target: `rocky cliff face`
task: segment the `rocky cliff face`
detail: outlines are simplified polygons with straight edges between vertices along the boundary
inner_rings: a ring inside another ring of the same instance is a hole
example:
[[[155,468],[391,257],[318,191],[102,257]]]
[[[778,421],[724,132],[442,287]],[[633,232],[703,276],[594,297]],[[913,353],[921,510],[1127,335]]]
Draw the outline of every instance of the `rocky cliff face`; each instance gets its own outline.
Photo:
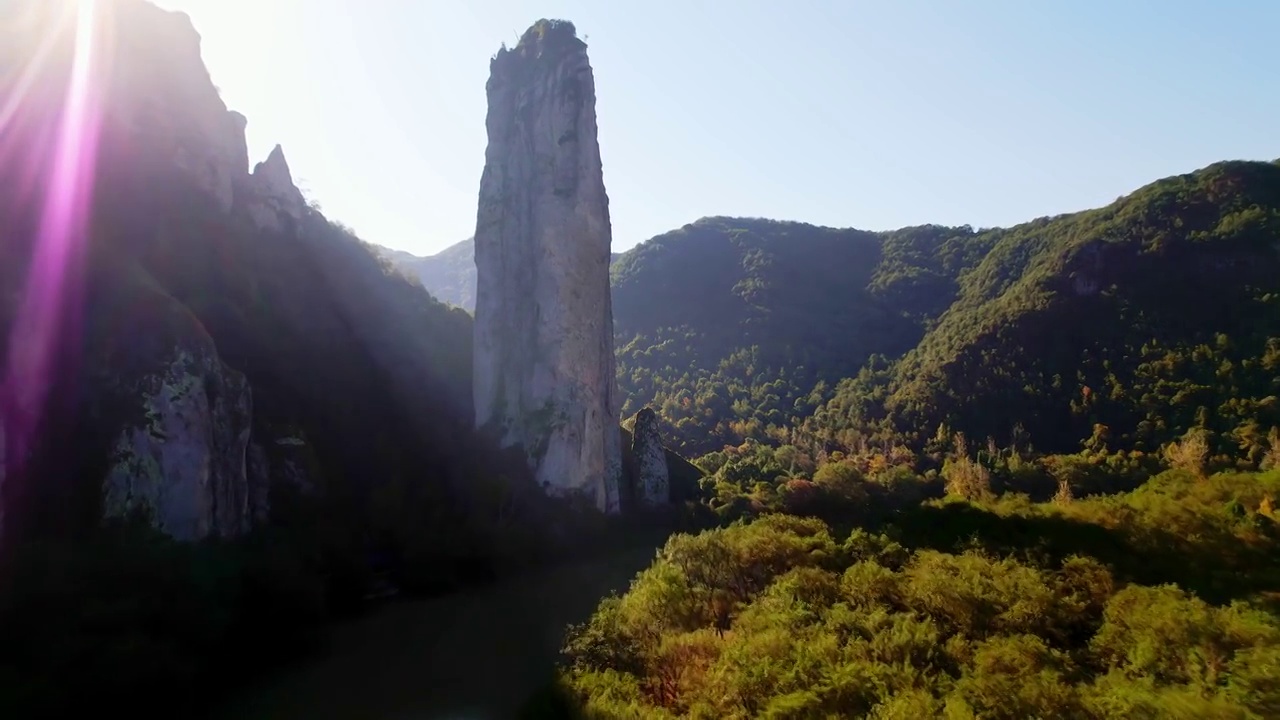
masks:
[[[226,108],[201,58],[201,38],[186,14],[165,11],[139,0],[118,0],[99,4],[100,36],[115,39],[100,54],[110,74],[104,78],[106,123],[127,132],[123,138],[125,148],[168,159],[214,197],[223,211],[232,210],[236,187],[245,183],[249,160],[245,133],[247,118]]]
[[[78,532],[99,517],[146,513],[165,533],[184,538],[236,535],[255,522],[319,512],[296,492],[344,493],[344,520],[371,523],[370,498],[392,484],[426,508],[449,507],[453,514],[431,526],[443,536],[472,531],[487,522],[486,495],[465,493],[488,478],[529,479],[473,447],[471,318],[435,302],[422,288],[386,268],[355,235],[306,205],[279,147],[249,172],[244,117],[226,108],[200,60],[200,39],[186,17],[137,0],[81,3],[16,0],[0,4],[0,125],[0,426],[8,426],[0,510],[8,513],[7,534]],[[32,249],[46,246],[47,207],[65,200],[51,190],[53,176],[74,165],[88,207],[58,242],[68,248],[65,293],[41,292],[37,298],[59,315],[57,329],[27,309],[30,281],[50,264]],[[74,138],[81,163],[57,162],[73,67],[92,94],[86,126],[99,131]],[[74,62],[78,7],[95,9],[91,62]],[[48,390],[48,401],[32,421],[29,402],[15,403],[13,388]],[[29,352],[38,336],[56,336],[44,354]],[[40,354],[37,372],[12,360]]]
[[[194,312],[161,286],[169,282],[190,294],[193,276],[173,272],[184,258],[203,251],[193,243],[192,219],[173,208],[164,193],[179,185],[196,190],[219,217],[220,233],[249,224],[272,231],[296,227],[308,211],[279,146],[250,175],[244,116],[227,109],[202,62],[199,36],[186,15],[164,11],[141,0],[114,0],[93,6],[91,21],[77,24],[74,3],[7,2],[0,16],[21,33],[0,32],[0,58],[7,67],[29,67],[13,87],[13,73],[0,78],[0,95],[22,100],[10,107],[9,132],[34,142],[4,144],[0,181],[28,190],[51,167],[54,149],[42,127],[57,126],[66,108],[78,28],[92,32],[91,55],[80,59],[91,98],[89,123],[98,128],[100,141],[80,149],[97,157],[84,167],[95,173],[93,238],[69,239],[112,260],[88,272],[103,291],[85,310],[87,341],[83,371],[92,379],[85,391],[102,435],[112,437],[102,485],[102,511],[107,517],[145,513],[159,530],[183,540],[241,534],[266,513],[266,489],[252,488],[246,460],[253,425],[253,395],[246,377],[223,360],[217,343]],[[21,257],[30,239],[6,216],[7,232],[0,231],[0,253]],[[5,279],[4,285],[20,288],[23,280]],[[203,292],[206,306],[222,302]],[[167,214],[176,221],[167,225],[159,219]]]
[[[609,276],[611,229],[597,138],[594,81],[585,46],[570,23],[543,20],[527,30],[516,49],[502,49],[491,62],[488,97],[486,164],[481,183],[475,242],[477,289],[475,319],[474,394],[477,425],[500,432],[504,444],[524,446],[538,481],[552,494],[585,494],[604,512],[618,512],[621,460]]]
[[[178,540],[196,540],[210,535],[228,537],[247,531],[254,516],[265,516],[265,506],[255,510],[250,500],[265,505],[265,496],[252,498],[245,466],[252,412],[250,387],[243,376],[220,361],[211,340],[205,339],[172,349],[171,357],[153,366],[130,391],[143,410],[138,422],[125,425],[112,449],[111,467],[104,486],[104,512],[109,516],[126,516],[139,511],[147,515],[154,526]]]
[[[103,490],[103,511],[110,517],[145,511],[157,528],[178,539],[195,540],[211,535],[229,537],[249,530],[255,518],[265,518],[268,493],[260,486],[252,489],[246,462],[252,423],[252,394],[246,378],[223,362],[214,341],[195,318],[186,313],[190,325],[177,332],[159,334],[172,339],[145,358],[132,358],[139,371],[127,387],[115,388],[143,410],[139,420],[124,422],[112,451]],[[144,174],[161,175],[176,171],[207,194],[223,213],[245,212],[257,226],[277,231],[300,222],[306,208],[279,146],[250,175],[246,136],[247,118],[225,106],[201,59],[200,37],[185,14],[164,11],[143,1],[119,0],[101,9],[99,21],[116,36],[106,59],[104,135],[112,145],[103,149],[106,162],[137,162],[119,155],[123,147],[149,162]],[[156,233],[178,241],[181,232],[170,228]],[[155,327],[144,330],[155,338]]]
[[[129,152],[134,162],[144,157],[158,174],[176,169],[209,194],[224,213],[243,209],[261,227],[277,230],[300,221],[307,211],[306,202],[296,185],[280,144],[249,173],[249,155],[246,137],[247,117],[226,107],[203,62],[200,49],[201,39],[185,13],[167,12],[141,0],[116,0],[100,12],[100,22],[114,33],[117,40],[107,47],[109,75],[103,79],[105,116],[104,122],[111,145],[105,153]]]
[[[287,225],[296,229],[307,211],[307,204],[301,192],[295,185],[281,146],[277,144],[266,160],[255,167],[250,179],[250,187],[253,192],[248,195],[247,210],[258,226],[283,231]]]

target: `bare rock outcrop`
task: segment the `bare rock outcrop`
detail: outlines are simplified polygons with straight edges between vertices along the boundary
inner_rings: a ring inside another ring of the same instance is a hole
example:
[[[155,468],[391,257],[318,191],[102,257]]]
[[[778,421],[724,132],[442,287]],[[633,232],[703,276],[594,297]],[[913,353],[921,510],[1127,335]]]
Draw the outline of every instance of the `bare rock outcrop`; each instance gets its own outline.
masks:
[[[636,502],[642,507],[651,508],[667,505],[670,501],[670,481],[665,448],[662,443],[658,417],[651,408],[646,407],[637,412],[632,430],[632,453],[635,467],[634,490]]]
[[[210,536],[232,537],[247,530],[252,521],[246,463],[252,410],[251,391],[244,376],[222,363],[209,337],[191,333],[164,360],[152,364],[119,392],[133,400],[138,411],[135,422],[125,423],[112,449],[110,469],[104,482],[103,499],[104,515],[119,518],[140,512],[147,516],[156,528],[179,540],[195,540]]]
[[[441,334],[469,332],[456,317],[426,329],[420,324],[439,317],[408,284],[388,281],[361,243],[308,208],[279,146],[250,173],[246,117],[227,108],[201,59],[201,39],[188,17],[139,0],[89,2],[0,1],[0,67],[26,70],[0,74],[0,96],[15,99],[0,115],[8,140],[0,149],[0,303],[0,338],[8,339],[7,291],[17,284],[4,271],[27,261],[2,252],[11,244],[35,242],[40,189],[59,163],[54,162],[72,78],[87,92],[92,131],[80,139],[93,183],[93,230],[75,238],[78,257],[92,259],[75,285],[94,301],[63,303],[83,313],[83,333],[64,343],[84,387],[66,387],[63,415],[92,418],[83,424],[42,419],[54,439],[87,437],[85,471],[93,473],[107,517],[146,513],[161,531],[181,539],[236,535],[266,515],[276,485],[308,489],[322,478],[311,441],[327,450],[345,441],[332,438],[358,421],[333,421],[344,409],[296,402],[290,394],[272,392],[293,369],[291,354],[316,378],[379,377],[356,385],[348,397],[374,395],[361,418],[376,417],[384,386],[402,412],[385,414],[425,432],[400,431],[396,441],[357,442],[339,458],[346,468],[364,464],[368,453],[389,467],[401,452],[381,446],[408,444],[469,419],[469,347],[441,349]],[[47,501],[29,490],[27,456],[56,454],[56,449],[27,450],[26,425],[14,421],[0,386],[0,421],[9,424],[7,484],[33,505]],[[311,362],[321,344],[317,337],[339,344],[351,364]],[[433,403],[444,397],[467,407],[456,415]],[[429,375],[449,363],[448,383]],[[295,422],[314,434],[306,437],[285,426]],[[268,288],[275,270],[289,277]],[[261,401],[255,410],[248,377]],[[438,388],[466,388],[455,395]]]
[[[105,33],[109,30],[117,40],[102,51],[110,56],[100,58],[111,74],[104,84],[106,123],[129,131],[127,139],[119,137],[133,155],[166,158],[213,197],[224,211],[232,210],[236,186],[247,176],[249,159],[245,133],[247,119],[242,115],[227,109],[201,58],[201,38],[186,14],[166,11],[138,0],[118,0],[98,6]]]
[[[475,322],[474,393],[477,426],[497,431],[506,445],[523,445],[537,480],[553,495],[587,495],[603,512],[618,512],[621,457],[609,273],[611,228],[597,136],[594,81],[585,46],[569,22],[542,20],[528,30],[514,49],[501,49],[491,62],[488,99],[486,163],[481,182],[475,244],[477,279]]]
[[[225,213],[241,205],[261,228],[282,229],[303,216],[307,204],[296,185],[279,144],[250,174],[246,116],[228,109],[201,58],[201,38],[186,13],[166,11],[141,0],[116,0],[101,7],[101,22],[118,40],[104,49],[103,67],[110,68],[102,83],[109,152],[120,152],[128,164],[135,165],[144,157],[162,174],[175,168],[210,195]]]
[[[21,111],[7,119],[14,134],[39,139],[49,134],[41,129],[59,122],[74,67],[84,68],[94,107],[101,111],[96,156],[96,201],[115,230],[109,241],[146,256],[146,247],[182,247],[182,229],[159,230],[150,220],[160,209],[162,190],[176,183],[197,188],[224,214],[244,213],[260,225],[279,229],[305,215],[306,205],[279,146],[250,175],[245,116],[228,109],[201,58],[201,38],[187,15],[162,9],[141,0],[114,0],[92,4],[31,2],[0,3],[0,65],[31,68],[31,73],[0,74],[0,90],[22,96]],[[119,251],[105,254],[119,261],[120,269],[99,268],[115,299],[129,298],[119,309],[93,307],[94,336],[91,403],[99,408],[103,434],[114,440],[102,488],[103,514],[116,517],[143,511],[165,533],[183,540],[240,534],[265,513],[265,492],[251,492],[246,459],[251,434],[252,402],[248,379],[227,364],[203,324],[139,265],[132,265]],[[47,163],[45,147],[34,147],[27,162],[36,167]],[[113,213],[116,207],[133,208],[136,219]],[[74,54],[87,48],[92,55],[73,62]],[[77,11],[93,13],[91,23],[76,15]]]
[[[307,209],[306,200],[295,184],[281,145],[276,145],[265,161],[257,164],[251,176],[250,190],[247,209],[254,221],[260,227],[283,230],[287,224],[301,221]]]

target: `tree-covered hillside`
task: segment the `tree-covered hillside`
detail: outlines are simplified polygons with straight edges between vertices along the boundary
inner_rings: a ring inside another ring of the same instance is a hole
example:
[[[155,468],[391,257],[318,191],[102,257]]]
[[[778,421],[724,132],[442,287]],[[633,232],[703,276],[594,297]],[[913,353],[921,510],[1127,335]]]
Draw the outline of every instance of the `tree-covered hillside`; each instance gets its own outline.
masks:
[[[1280,554],[1280,418],[1276,415],[1280,362],[1280,164],[1224,163],[1148,186],[1106,208],[989,231],[922,229],[874,236],[752,221],[704,221],[703,247],[685,243],[697,225],[636,252],[635,261],[673,278],[665,288],[687,310],[681,342],[640,340],[624,348],[625,378],[641,379],[687,448],[708,428],[727,446],[700,457],[704,506],[720,521],[714,529],[674,536],[627,592],[604,599],[591,619],[568,633],[560,685],[534,705],[581,718],[872,717],[1270,718],[1280,713]],[[791,295],[828,293],[832,306],[811,305],[810,326],[779,322],[764,339],[750,333],[770,322],[773,282],[805,251],[812,267],[859,258],[845,278]],[[918,334],[906,351],[890,347],[896,336],[851,336],[842,331],[848,306]],[[810,376],[777,360],[817,349],[829,359]],[[654,296],[639,316],[652,326],[681,321]],[[832,332],[818,343],[793,347],[806,328],[827,323]],[[852,370],[838,364],[842,351],[869,360]],[[741,303],[744,288],[761,289],[759,304]],[[751,224],[758,247],[737,246]],[[824,388],[828,369],[851,375]]]
[[[750,438],[783,443],[800,440],[833,449],[903,437],[920,447],[941,423],[980,439],[1017,437],[1052,450],[1072,450],[1101,430],[1109,442],[1150,449],[1196,425],[1215,432],[1218,446],[1239,442],[1260,448],[1270,424],[1278,424],[1274,381],[1280,333],[1280,165],[1231,161],[1154,183],[1104,208],[992,230],[927,226],[877,234],[760,220],[709,218],[653,239],[623,256],[613,269],[620,384],[630,410],[652,403],[681,450],[695,455]]]
[[[962,278],[959,298],[918,346],[883,376],[846,384],[815,424],[822,431],[874,423],[883,414],[888,430],[920,436],[943,423],[979,438],[994,437],[1003,442],[1015,431],[1046,450],[1074,450],[1101,425],[1112,446],[1151,450],[1193,428],[1209,430],[1219,451],[1241,447],[1260,453],[1268,427],[1279,425],[1280,365],[1280,164],[1230,162],[1154,183],[1107,207],[986,233],[991,249],[980,264]]]
[[[899,357],[918,344],[934,320],[957,298],[959,276],[981,258],[988,245],[969,228],[918,227],[882,234],[755,219],[707,218],[649,241],[622,256],[613,269],[619,380],[629,409],[652,403],[670,425],[681,448],[694,454],[796,424],[826,400],[830,389],[843,378],[854,376],[875,356]]]
[[[958,497],[915,503],[895,512],[883,502],[863,499],[859,516],[823,521],[797,509],[692,535],[676,534],[625,594],[604,599],[591,620],[572,629],[566,645],[560,716],[588,718],[987,718],[1271,718],[1280,713],[1280,621],[1276,613],[1280,587],[1280,526],[1273,508],[1280,478],[1276,473],[1201,477],[1173,470],[1150,480],[1139,490],[1096,498],[1033,503],[1024,496],[967,500]]]

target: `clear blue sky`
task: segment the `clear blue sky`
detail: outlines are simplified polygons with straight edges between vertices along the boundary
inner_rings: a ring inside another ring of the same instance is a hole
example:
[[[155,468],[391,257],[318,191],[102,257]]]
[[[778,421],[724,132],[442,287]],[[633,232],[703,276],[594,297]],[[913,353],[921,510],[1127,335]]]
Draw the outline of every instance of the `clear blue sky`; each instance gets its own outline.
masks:
[[[251,153],[257,161],[280,142],[306,194],[369,241],[426,255],[472,235],[485,143],[485,86],[490,55],[540,17],[569,18],[586,37],[596,76],[601,146],[617,251],[706,215],[745,215],[878,230],[928,222],[993,226],[1105,204],[1149,181],[1225,159],[1280,158],[1280,2],[1273,0],[1078,0],[1052,3],[1021,0],[845,0],[621,2],[602,0],[159,0],[160,6],[188,11],[204,38],[204,57],[229,106],[248,115]]]

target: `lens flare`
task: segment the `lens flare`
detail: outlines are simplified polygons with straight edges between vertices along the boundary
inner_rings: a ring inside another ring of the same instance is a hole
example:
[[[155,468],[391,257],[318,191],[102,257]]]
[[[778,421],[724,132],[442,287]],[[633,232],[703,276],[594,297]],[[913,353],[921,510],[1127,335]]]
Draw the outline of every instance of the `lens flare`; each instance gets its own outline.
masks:
[[[69,268],[83,260],[83,240],[87,231],[101,120],[101,82],[95,82],[96,32],[100,9],[98,0],[77,0],[74,54],[67,88],[63,98],[52,157],[40,160],[48,167],[37,237],[22,299],[12,327],[4,379],[0,389],[0,418],[4,435],[0,445],[5,471],[0,478],[11,478],[21,470],[41,421],[50,388],[60,380],[55,375],[58,352],[69,320],[81,310],[73,299],[80,288],[68,287]],[[22,109],[7,102],[4,108],[6,121]],[[35,77],[30,67],[24,77]],[[0,503],[0,520],[5,508]]]

